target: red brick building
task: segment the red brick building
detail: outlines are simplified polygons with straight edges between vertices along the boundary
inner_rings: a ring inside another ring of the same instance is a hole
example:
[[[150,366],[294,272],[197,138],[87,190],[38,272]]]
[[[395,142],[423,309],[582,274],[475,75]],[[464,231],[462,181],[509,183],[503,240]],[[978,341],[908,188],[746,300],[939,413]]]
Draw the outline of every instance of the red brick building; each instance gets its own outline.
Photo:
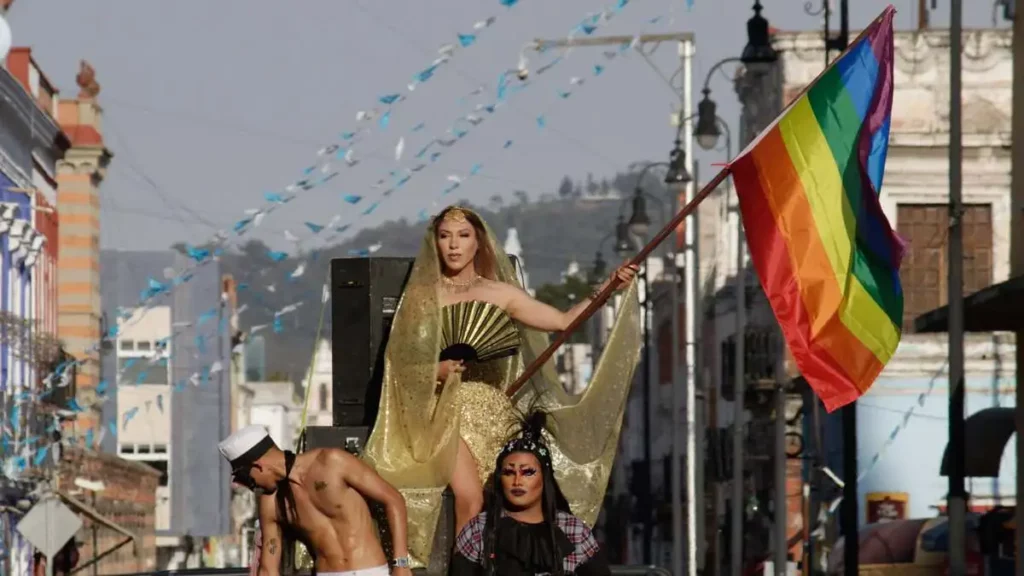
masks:
[[[80,544],[78,568],[90,562],[96,557],[120,545],[116,550],[100,559],[98,573],[103,574],[129,573],[155,570],[157,553],[155,535],[156,490],[161,472],[142,463],[126,460],[115,456],[71,447],[63,454],[59,472],[58,489],[65,501],[82,519],[83,527],[75,537]],[[101,490],[94,492],[89,489],[100,486]]]

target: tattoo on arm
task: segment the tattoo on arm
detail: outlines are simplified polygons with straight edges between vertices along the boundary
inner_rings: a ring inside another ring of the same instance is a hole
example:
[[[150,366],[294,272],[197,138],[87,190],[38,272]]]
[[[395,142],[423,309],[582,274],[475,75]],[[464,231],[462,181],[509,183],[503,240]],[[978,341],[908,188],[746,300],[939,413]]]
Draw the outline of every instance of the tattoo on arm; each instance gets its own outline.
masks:
[[[268,555],[276,555],[277,551],[277,538],[271,538],[268,543]]]
[[[318,492],[323,490],[327,487],[327,483],[323,481],[318,481],[314,482],[314,487],[315,491],[319,491]]]

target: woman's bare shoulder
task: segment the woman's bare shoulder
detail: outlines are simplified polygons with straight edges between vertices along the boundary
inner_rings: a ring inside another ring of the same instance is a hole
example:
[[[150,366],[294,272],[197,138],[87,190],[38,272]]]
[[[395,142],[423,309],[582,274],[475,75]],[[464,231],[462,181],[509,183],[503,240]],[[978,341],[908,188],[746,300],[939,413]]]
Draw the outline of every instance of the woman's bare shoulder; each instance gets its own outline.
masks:
[[[508,304],[515,299],[520,297],[526,293],[518,287],[511,284],[495,280],[485,279],[477,286],[483,299],[493,303],[504,309],[507,308]]]

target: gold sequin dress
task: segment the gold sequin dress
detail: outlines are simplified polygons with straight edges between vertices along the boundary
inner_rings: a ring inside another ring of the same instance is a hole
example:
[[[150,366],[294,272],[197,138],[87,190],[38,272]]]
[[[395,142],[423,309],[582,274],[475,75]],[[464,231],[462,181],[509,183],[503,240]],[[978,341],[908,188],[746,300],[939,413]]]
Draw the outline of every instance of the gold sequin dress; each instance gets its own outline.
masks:
[[[481,482],[485,481],[514,423],[515,410],[537,405],[549,412],[547,435],[558,480],[576,516],[593,525],[601,507],[617,446],[626,399],[639,356],[641,339],[640,318],[635,283],[622,293],[620,310],[586,392],[570,396],[561,385],[551,360],[511,399],[505,393],[524,367],[548,345],[547,335],[518,323],[495,305],[474,300],[441,307],[439,289],[442,274],[433,230],[428,230],[397,309],[385,355],[384,381],[377,420],[364,452],[364,459],[404,495],[407,507],[409,548],[414,567],[423,567],[431,554],[443,493],[451,478],[460,437],[476,459]],[[496,259],[496,280],[520,286],[510,260],[488,230],[485,239]],[[435,381],[442,353],[471,355],[463,375],[453,374],[440,388]],[[471,357],[483,350],[480,359]]]

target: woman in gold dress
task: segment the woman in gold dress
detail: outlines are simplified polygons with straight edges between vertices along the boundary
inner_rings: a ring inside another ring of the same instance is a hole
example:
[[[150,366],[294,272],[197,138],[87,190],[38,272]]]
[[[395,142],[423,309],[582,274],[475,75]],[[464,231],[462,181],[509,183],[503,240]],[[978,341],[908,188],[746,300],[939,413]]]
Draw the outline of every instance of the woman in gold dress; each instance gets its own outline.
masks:
[[[622,266],[602,286],[628,287],[601,360],[585,393],[573,397],[565,393],[550,362],[511,399],[505,391],[547,344],[545,333],[564,330],[591,302],[588,297],[565,313],[534,299],[519,284],[511,263],[480,216],[465,208],[448,207],[433,219],[398,306],[385,355],[384,383],[377,420],[363,455],[405,497],[408,511],[410,552],[415,566],[425,566],[431,554],[443,490],[450,485],[455,498],[457,531],[483,509],[483,484],[515,421],[516,408],[540,407],[550,414],[547,428],[556,474],[576,515],[593,524],[601,505],[617,444],[626,397],[639,354],[640,325],[633,266]]]

